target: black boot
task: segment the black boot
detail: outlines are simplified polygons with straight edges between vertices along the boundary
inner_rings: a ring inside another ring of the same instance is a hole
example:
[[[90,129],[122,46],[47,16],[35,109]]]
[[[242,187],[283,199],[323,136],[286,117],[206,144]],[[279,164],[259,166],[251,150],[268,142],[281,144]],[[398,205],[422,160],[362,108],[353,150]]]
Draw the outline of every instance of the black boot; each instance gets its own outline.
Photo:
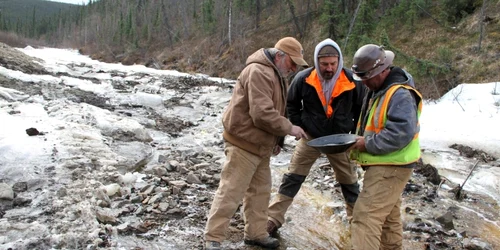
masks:
[[[278,247],[279,247],[280,244],[278,240],[269,236],[262,239],[254,240],[249,240],[245,239],[244,242],[244,243],[248,245],[252,245],[259,246],[265,248],[274,249]]]

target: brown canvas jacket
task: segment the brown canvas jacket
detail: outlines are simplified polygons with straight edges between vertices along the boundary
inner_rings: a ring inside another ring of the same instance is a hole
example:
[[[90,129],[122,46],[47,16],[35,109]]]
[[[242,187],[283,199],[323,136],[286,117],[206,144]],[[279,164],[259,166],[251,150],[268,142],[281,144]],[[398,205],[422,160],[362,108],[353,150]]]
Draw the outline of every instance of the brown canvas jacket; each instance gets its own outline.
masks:
[[[224,130],[223,136],[225,140],[234,145],[257,155],[263,156],[267,156],[271,155],[273,147],[277,144],[278,136],[285,136],[291,131],[292,125],[290,121],[285,117],[286,99],[288,84],[279,74],[266,49],[260,49],[247,58],[246,66],[240,74],[235,85],[232,97],[222,119]]]

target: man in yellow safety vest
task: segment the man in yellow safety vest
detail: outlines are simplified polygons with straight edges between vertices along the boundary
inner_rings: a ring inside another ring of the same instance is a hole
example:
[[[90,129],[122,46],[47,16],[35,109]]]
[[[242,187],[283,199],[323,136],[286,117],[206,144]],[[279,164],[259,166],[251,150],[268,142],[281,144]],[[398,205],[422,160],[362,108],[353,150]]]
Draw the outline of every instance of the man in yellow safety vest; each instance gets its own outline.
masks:
[[[368,44],[359,48],[354,56],[352,69],[354,74],[354,79],[361,80],[370,90],[364,100],[356,131],[359,136],[352,148],[351,155],[361,166],[365,171],[362,190],[354,207],[351,228],[352,249],[360,250],[397,249],[403,249],[402,242],[402,226],[400,210],[402,193],[412,174],[413,168],[420,157],[419,132],[419,120],[422,104],[422,95],[415,89],[412,76],[404,70],[398,67],[392,66],[395,55],[392,51],[384,50],[382,46]]]

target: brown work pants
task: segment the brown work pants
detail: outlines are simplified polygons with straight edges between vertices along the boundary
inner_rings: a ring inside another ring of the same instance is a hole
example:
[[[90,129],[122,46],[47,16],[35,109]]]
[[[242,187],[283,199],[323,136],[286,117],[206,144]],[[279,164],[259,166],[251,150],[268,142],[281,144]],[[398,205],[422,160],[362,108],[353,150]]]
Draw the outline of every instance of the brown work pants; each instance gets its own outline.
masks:
[[[245,225],[244,235],[245,239],[254,240],[261,239],[268,236],[266,229],[267,219],[267,210],[269,202],[271,186],[270,157],[261,157],[248,152],[231,144],[226,141],[225,148],[226,160],[222,170],[220,183],[215,195],[208,217],[205,232],[205,240],[221,242],[226,238],[225,233],[228,227],[230,220],[238,208],[241,200],[243,200],[243,206]]]
[[[308,175],[312,166],[316,160],[320,157],[321,153],[314,148],[307,145],[308,139],[302,139],[298,141],[291,159],[288,173],[304,176]],[[334,170],[336,180],[340,183],[345,184],[350,184],[357,183],[358,179],[356,169],[356,165],[350,161],[348,152],[344,153],[328,154],[326,156]],[[269,220],[273,221],[279,228],[283,224],[285,220],[284,216],[289,207],[292,203],[294,197],[291,197],[278,193],[273,199],[269,208]]]
[[[354,206],[353,219],[351,223],[351,233],[352,249],[356,250],[403,249],[402,245],[403,233],[400,210],[401,202],[401,195],[412,174],[412,168],[403,168],[392,166],[373,166],[367,168],[364,175],[363,188]]]

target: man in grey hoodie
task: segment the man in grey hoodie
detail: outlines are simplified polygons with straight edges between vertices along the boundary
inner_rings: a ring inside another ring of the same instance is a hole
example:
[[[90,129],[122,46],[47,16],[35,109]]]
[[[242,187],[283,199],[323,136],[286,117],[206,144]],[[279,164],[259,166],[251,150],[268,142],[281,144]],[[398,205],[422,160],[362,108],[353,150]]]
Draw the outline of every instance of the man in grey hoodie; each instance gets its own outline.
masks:
[[[316,46],[314,54],[314,66],[301,71],[294,77],[288,93],[287,104],[288,117],[293,125],[300,126],[308,134],[308,138],[302,138],[297,144],[291,160],[288,173],[284,174],[278,193],[269,206],[267,230],[270,234],[276,233],[277,229],[283,225],[285,214],[306,178],[313,164],[321,154],[318,150],[307,145],[308,140],[333,134],[354,133],[360,112],[365,91],[365,87],[359,81],[355,81],[350,70],[343,68],[343,60],[341,51],[337,43],[330,39],[326,39]],[[356,167],[349,159],[349,153],[330,154],[326,155],[335,173],[335,178],[340,184],[342,193],[345,199],[347,216],[352,216],[352,210],[359,193],[359,188]]]

